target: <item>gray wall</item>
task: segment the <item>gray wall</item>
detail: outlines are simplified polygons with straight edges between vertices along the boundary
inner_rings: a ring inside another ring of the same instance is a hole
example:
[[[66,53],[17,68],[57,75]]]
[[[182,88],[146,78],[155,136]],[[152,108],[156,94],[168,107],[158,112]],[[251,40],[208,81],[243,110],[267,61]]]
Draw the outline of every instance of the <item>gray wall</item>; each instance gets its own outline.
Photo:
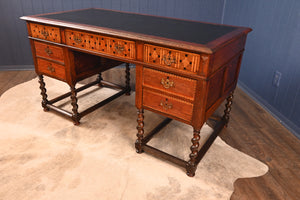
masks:
[[[247,41],[246,52],[243,58],[239,84],[242,88],[253,96],[287,126],[293,129],[295,134],[300,135],[300,41],[300,0],[253,0],[249,1],[231,0],[227,0],[224,13],[224,23],[227,24],[247,26],[253,29],[249,36]],[[279,88],[272,85],[274,74],[276,70],[282,73]]]
[[[242,88],[268,110],[295,134],[300,136],[300,65],[299,57],[300,37],[300,4],[300,0],[290,0],[286,1],[278,0],[253,0],[249,1],[233,0],[118,0],[0,0],[0,15],[1,19],[0,40],[0,69],[17,69],[32,68],[32,60],[26,30],[25,23],[17,18],[21,16],[50,12],[83,8],[94,7],[113,9],[127,11],[173,17],[228,24],[246,26],[253,28],[253,32],[249,35],[243,60],[239,84]],[[280,71],[282,75],[279,87],[274,87],[272,84],[273,77],[276,70]]]

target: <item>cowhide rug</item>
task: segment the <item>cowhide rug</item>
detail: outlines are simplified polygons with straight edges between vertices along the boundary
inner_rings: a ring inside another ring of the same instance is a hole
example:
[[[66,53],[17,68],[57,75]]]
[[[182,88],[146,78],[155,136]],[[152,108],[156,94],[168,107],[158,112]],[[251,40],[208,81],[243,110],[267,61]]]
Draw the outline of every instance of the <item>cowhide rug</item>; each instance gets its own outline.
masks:
[[[198,166],[195,177],[191,178],[186,175],[184,169],[146,154],[136,154],[134,146],[136,135],[136,109],[134,105],[134,93],[129,96],[123,96],[82,118],[80,126],[74,126],[72,122],[52,112],[44,112],[41,107],[41,99],[38,81],[34,79],[11,89],[0,97],[0,200],[7,200],[147,200],[183,200],[202,199],[206,200],[217,199],[229,199],[234,189],[233,184],[236,179],[260,176],[268,172],[268,167],[257,160],[234,149],[218,138],[216,140]],[[192,128],[179,122],[173,121],[152,140],[152,145],[183,158],[187,159],[190,152]],[[94,87],[85,93],[79,93],[79,106],[80,110],[116,92],[110,89],[98,89]],[[70,90],[66,84],[50,79],[46,79],[47,90],[51,98]],[[151,112],[145,112],[145,127],[148,131],[164,118]],[[201,132],[202,140],[211,132],[211,128],[204,126]],[[70,109],[69,102],[62,102],[62,106]]]

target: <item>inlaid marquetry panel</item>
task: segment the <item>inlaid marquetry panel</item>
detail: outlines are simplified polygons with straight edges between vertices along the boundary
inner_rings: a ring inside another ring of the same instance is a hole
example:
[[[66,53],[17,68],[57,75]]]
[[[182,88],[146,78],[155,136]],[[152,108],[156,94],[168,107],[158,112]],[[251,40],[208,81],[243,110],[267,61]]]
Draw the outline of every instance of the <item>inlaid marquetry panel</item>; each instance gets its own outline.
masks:
[[[42,25],[43,24],[30,23],[31,35],[33,37],[50,41],[60,43],[61,41],[60,29],[58,27]]]
[[[173,74],[160,71],[148,68],[145,67],[143,71],[143,86],[150,88],[152,88],[160,91],[164,93],[168,93],[174,95],[189,99],[190,100],[194,100],[195,95],[196,91],[196,80],[179,76]]]
[[[129,59],[135,59],[135,42],[132,41],[115,38],[103,36],[99,34],[93,34],[89,33],[70,30],[65,30],[66,42],[66,44],[72,46],[80,48],[94,51],[108,54]]]
[[[189,72],[196,73],[199,71],[199,67],[200,55],[182,51],[151,45],[145,44],[144,49],[144,62],[148,63],[153,64],[170,67]]]

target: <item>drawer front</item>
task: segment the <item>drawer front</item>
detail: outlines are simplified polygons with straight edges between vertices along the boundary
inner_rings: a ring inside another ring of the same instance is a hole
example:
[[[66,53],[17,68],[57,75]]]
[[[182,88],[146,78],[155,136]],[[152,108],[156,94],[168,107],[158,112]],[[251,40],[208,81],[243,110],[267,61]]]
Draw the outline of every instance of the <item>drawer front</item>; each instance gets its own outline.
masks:
[[[199,71],[199,67],[200,55],[182,51],[166,48],[161,47],[147,44],[145,44],[144,49],[144,62],[157,65],[169,67],[193,73],[197,73]]]
[[[54,42],[61,43],[61,39],[60,30],[58,27],[42,25],[40,24],[30,23],[31,35],[33,37],[50,41]]]
[[[124,58],[129,59],[135,59],[135,42],[132,41],[115,38],[103,36],[98,34],[93,34],[89,33],[70,30],[65,30],[66,42],[66,44],[72,46],[77,47],[83,49],[99,52]]]
[[[64,62],[64,58],[63,51],[62,47],[57,47],[59,46],[52,45],[45,43],[34,41],[35,51],[36,49],[36,55],[41,57],[49,59],[54,60],[61,62]]]
[[[143,104],[144,106],[163,113],[167,114],[190,122],[192,118],[193,106],[193,104],[185,101],[170,97],[166,95],[164,95],[144,89],[143,92]]]
[[[38,71],[42,73],[61,80],[66,80],[65,67],[62,65],[57,64],[43,59],[38,58],[37,61],[38,66]]]
[[[193,100],[195,95],[196,89],[196,80],[191,79],[182,77],[172,74],[159,71],[148,68],[144,68],[143,75],[143,85],[147,87],[154,88],[164,92],[170,93],[187,98]]]

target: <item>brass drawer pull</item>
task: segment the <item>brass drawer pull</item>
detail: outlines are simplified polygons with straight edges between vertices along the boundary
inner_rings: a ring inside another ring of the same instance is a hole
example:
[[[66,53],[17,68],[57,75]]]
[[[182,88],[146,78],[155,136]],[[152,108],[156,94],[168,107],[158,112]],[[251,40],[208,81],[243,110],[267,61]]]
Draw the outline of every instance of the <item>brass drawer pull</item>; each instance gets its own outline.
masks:
[[[52,65],[51,63],[50,65],[48,65],[47,69],[52,73],[56,72],[55,71],[55,69]]]
[[[163,99],[160,103],[160,107],[161,105],[164,110],[172,109],[173,107],[172,103],[169,103],[167,98],[164,102]]]
[[[169,66],[173,63],[176,63],[176,59],[174,57],[173,59],[173,55],[172,57],[169,53],[168,55],[164,55],[163,58],[164,63],[168,66]]]
[[[122,53],[125,49],[124,45],[116,44],[115,45],[115,49],[118,53],[118,54]]]
[[[42,30],[41,33],[46,39],[49,35],[48,31]]]
[[[52,53],[53,55],[53,53],[49,47],[47,45],[47,48],[45,48],[45,51],[48,56],[50,56]]]
[[[169,80],[169,77],[167,77],[166,81],[163,77],[161,80],[161,84],[162,84],[164,88],[169,89],[170,87],[174,87],[175,85],[173,81]]]
[[[78,44],[80,44],[82,41],[82,39],[78,36],[74,36],[74,41]]]

